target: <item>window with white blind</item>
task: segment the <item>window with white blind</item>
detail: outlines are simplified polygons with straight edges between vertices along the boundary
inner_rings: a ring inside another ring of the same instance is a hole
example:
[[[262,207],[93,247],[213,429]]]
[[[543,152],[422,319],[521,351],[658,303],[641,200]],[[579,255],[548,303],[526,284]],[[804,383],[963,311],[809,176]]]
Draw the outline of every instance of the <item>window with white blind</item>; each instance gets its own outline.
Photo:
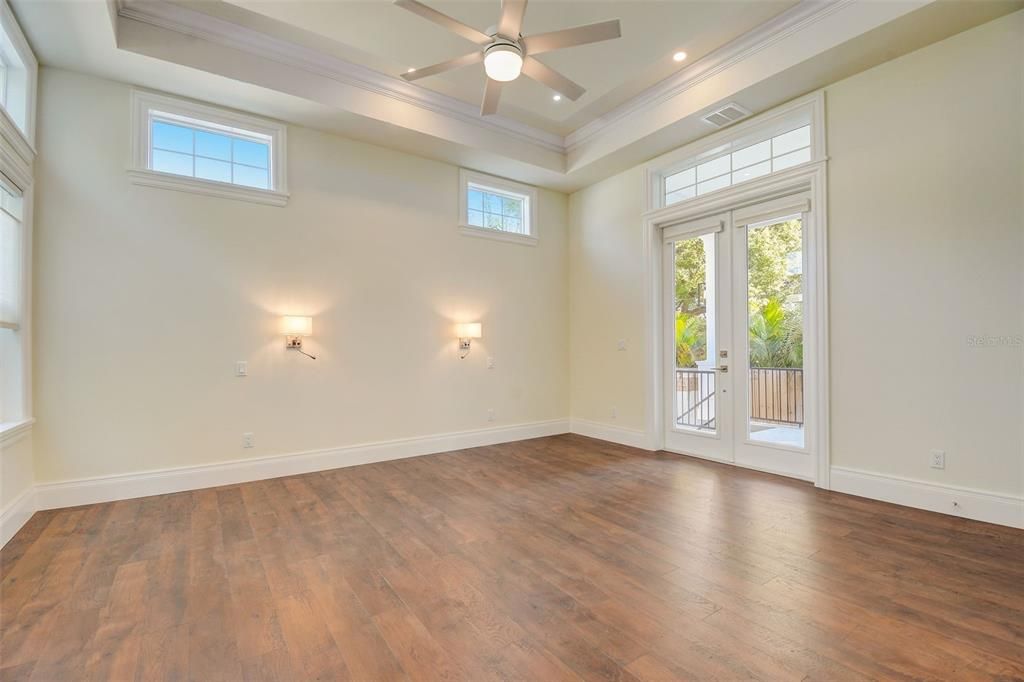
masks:
[[[537,193],[535,188],[508,180],[463,170],[460,174],[460,226],[465,234],[533,244],[537,242],[536,207]]]
[[[27,237],[23,221],[23,200],[20,193],[5,184],[0,184],[0,376],[4,377],[0,383],[0,424],[15,423],[27,416],[24,401],[23,343],[25,336],[23,332],[25,301],[25,258]]]
[[[234,198],[282,206],[287,200],[285,174],[285,126],[273,122],[205,105],[147,92],[135,91],[133,95],[134,165],[131,175],[137,184],[186,190],[227,198]]]

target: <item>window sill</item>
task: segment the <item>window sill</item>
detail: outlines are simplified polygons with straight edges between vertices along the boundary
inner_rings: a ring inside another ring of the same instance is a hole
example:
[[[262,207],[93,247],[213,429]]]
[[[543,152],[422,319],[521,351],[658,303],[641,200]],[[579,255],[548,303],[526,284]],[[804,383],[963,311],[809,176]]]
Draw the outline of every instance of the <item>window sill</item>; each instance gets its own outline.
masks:
[[[290,194],[284,192],[244,187],[220,182],[204,180],[144,169],[129,169],[128,174],[134,184],[219,197],[275,206],[286,206]]]
[[[536,236],[512,233],[499,230],[467,225],[459,225],[460,232],[464,235],[507,242],[517,243],[525,245],[536,246],[539,240]]]
[[[30,432],[35,422],[35,418],[30,418],[19,421],[6,423],[0,423],[0,445],[8,446],[19,440],[25,435]]]

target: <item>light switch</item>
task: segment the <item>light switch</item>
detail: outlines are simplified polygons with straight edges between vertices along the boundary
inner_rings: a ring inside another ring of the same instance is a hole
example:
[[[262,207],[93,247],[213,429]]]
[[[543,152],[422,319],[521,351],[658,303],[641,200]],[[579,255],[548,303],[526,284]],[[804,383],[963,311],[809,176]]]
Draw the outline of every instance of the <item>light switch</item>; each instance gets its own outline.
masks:
[[[247,366],[247,361],[236,361],[236,370],[235,372],[236,376],[241,377],[247,376],[248,369]]]

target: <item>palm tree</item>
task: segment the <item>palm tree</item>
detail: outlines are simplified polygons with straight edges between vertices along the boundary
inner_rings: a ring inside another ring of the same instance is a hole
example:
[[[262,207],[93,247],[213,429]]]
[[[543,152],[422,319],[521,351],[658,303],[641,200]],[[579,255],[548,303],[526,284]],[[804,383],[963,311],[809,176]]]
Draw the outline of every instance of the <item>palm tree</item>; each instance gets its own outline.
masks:
[[[782,368],[803,366],[802,348],[802,313],[799,307],[787,310],[777,298],[771,298],[761,309],[752,313],[749,318],[749,338],[751,366]]]

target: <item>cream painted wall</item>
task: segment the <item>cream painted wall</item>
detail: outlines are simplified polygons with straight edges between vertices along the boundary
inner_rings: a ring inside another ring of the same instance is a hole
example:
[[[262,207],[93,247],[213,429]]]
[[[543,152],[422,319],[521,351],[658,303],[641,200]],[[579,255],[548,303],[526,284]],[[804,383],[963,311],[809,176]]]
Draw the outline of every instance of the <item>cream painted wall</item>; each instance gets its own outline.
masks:
[[[1019,343],[985,348],[969,346],[971,335],[1024,336],[1024,154],[1022,96],[1024,77],[1024,12],[1015,13],[837,83],[826,93],[829,154],[830,337],[832,360],[831,446],[833,465],[1012,495],[1024,494],[1024,348]],[[570,196],[571,385],[573,417],[640,429],[644,427],[644,343],[640,168],[636,168]],[[929,449],[946,450],[946,470],[928,468]],[[615,338],[629,338],[629,351],[618,357],[614,351]],[[608,408],[618,406],[619,420],[610,420]]]
[[[568,344],[567,197],[556,192],[539,192],[540,245],[532,247],[464,236],[457,232],[458,168],[298,127],[289,128],[289,205],[279,208],[132,185],[125,171],[129,158],[128,86],[47,67],[41,72],[35,237],[35,451],[37,479],[44,482],[182,466],[568,417]],[[285,350],[277,327],[279,314],[314,314],[315,335],[306,342],[317,362]],[[454,321],[483,321],[483,336],[465,361],[457,359]],[[249,377],[234,377],[235,360],[249,360]],[[257,447],[242,449],[242,432],[254,431]],[[497,367],[486,370],[486,357],[494,356]],[[487,408],[495,409],[495,422],[487,422]]]
[[[613,427],[642,431],[645,427],[644,405],[645,365],[642,237],[640,227],[642,175],[640,169],[631,169],[577,192],[570,197],[569,267],[570,271],[570,366],[571,412],[573,418],[605,423]],[[619,340],[625,341],[626,350],[618,350]]]
[[[832,460],[836,465],[1011,494],[1024,493],[1024,158],[1024,12],[1017,12],[836,84],[826,90],[828,113],[832,387]],[[1009,345],[971,346],[971,336],[1013,337]],[[928,450],[946,450],[946,470],[928,468]]]

